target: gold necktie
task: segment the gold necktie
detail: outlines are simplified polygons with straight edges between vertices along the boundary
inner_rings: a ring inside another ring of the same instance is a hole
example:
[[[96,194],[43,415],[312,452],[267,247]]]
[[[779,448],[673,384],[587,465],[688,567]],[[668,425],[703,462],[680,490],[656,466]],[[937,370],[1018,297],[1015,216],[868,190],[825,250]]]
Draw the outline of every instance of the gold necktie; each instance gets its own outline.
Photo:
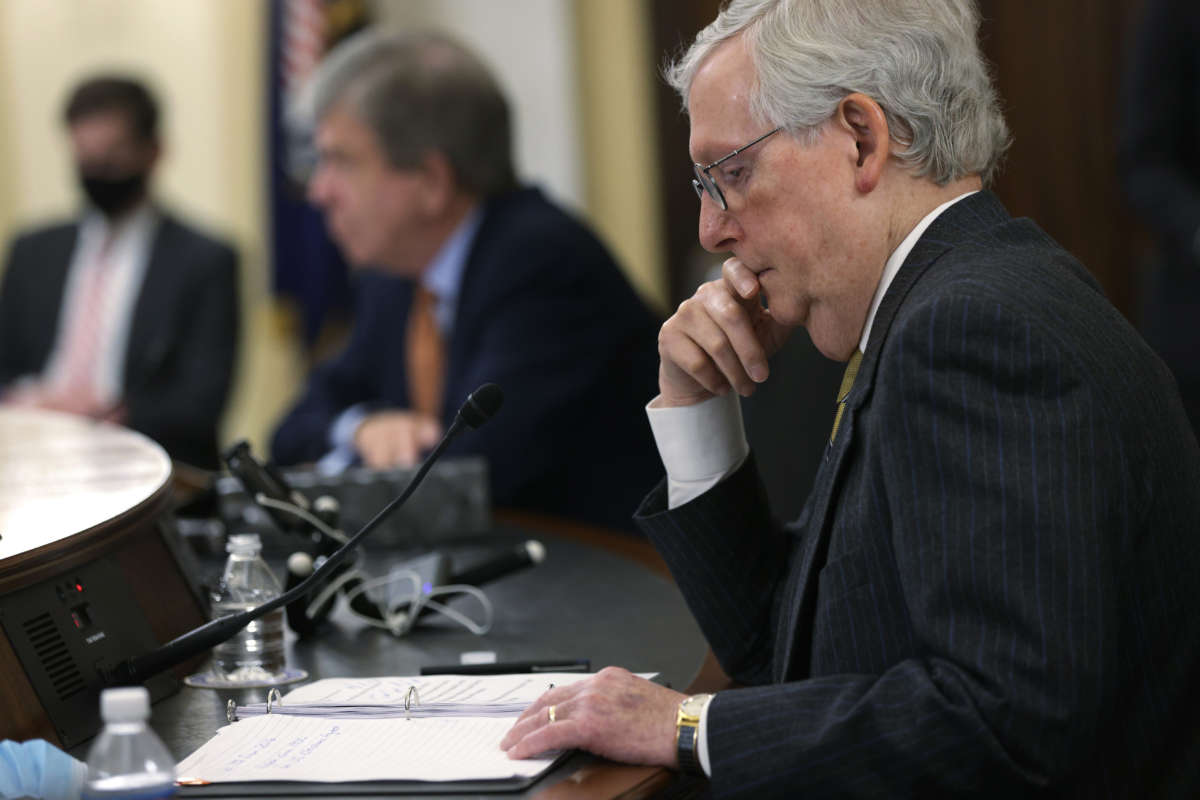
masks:
[[[436,296],[423,286],[417,285],[414,290],[406,331],[406,345],[407,373],[411,410],[439,418],[441,410],[444,376],[444,344],[435,316]]]
[[[842,416],[846,406],[846,399],[854,383],[862,359],[863,353],[857,348],[847,365],[838,393],[837,400],[838,405],[836,414],[829,440],[832,445],[836,437]]]

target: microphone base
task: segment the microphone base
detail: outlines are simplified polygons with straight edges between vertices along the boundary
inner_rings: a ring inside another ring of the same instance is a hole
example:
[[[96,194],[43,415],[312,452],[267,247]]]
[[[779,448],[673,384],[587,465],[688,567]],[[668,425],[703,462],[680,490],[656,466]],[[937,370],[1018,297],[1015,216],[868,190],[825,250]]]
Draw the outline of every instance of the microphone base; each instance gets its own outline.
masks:
[[[206,670],[187,676],[184,680],[184,684],[193,688],[223,690],[277,687],[305,680],[309,677],[309,673],[304,669],[292,668],[285,668],[282,672],[275,674],[267,674],[244,680],[231,680],[213,670]]]

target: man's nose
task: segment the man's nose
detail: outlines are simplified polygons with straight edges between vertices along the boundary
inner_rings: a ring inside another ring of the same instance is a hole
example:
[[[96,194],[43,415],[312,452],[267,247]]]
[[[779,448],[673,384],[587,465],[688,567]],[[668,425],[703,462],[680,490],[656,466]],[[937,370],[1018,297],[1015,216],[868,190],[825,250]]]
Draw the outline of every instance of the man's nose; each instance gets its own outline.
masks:
[[[740,237],[740,230],[735,219],[727,211],[723,211],[711,197],[701,197],[698,232],[700,244],[709,252],[725,252],[731,250]]]
[[[319,165],[310,178],[307,187],[307,197],[310,202],[315,205],[323,208],[326,206],[328,193],[327,182],[324,171]]]

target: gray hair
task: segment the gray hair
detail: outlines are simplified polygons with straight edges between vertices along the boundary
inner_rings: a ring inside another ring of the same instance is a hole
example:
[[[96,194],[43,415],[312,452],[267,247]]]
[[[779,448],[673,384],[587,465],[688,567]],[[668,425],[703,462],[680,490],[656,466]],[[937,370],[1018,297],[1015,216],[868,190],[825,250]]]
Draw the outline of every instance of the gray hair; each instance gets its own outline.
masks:
[[[369,30],[356,34],[333,50],[323,61],[306,92],[304,114],[312,122],[321,120],[337,105],[344,105],[377,135],[391,166],[400,169],[415,167],[431,150],[445,154],[461,188],[484,197],[513,188],[516,182],[511,153],[511,129],[508,103],[494,77],[481,60],[456,41],[439,33],[387,33]]]
[[[675,63],[664,68],[666,80],[682,96],[684,105],[697,70],[719,44],[741,33],[756,70],[756,86],[751,99],[751,113],[767,127],[780,126],[807,143],[813,143],[844,97],[858,91],[871,97],[884,109],[893,140],[905,149],[895,154],[916,175],[943,184],[976,173],[988,184],[1011,139],[977,41],[979,15],[974,0],[732,0]]]

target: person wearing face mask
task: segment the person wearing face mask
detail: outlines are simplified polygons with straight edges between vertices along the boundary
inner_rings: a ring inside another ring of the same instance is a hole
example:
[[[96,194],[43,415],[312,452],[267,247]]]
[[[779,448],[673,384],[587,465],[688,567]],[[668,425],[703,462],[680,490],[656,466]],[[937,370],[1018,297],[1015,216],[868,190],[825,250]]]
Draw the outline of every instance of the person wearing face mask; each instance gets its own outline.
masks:
[[[239,327],[237,257],[231,247],[186,225],[153,202],[149,184],[161,151],[156,100],[142,83],[125,77],[104,75],[87,79],[73,90],[63,113],[84,205],[77,219],[21,233],[11,246],[0,292],[0,403],[62,411],[123,424],[159,442],[175,460],[205,468],[217,467],[217,425],[229,393]]]

